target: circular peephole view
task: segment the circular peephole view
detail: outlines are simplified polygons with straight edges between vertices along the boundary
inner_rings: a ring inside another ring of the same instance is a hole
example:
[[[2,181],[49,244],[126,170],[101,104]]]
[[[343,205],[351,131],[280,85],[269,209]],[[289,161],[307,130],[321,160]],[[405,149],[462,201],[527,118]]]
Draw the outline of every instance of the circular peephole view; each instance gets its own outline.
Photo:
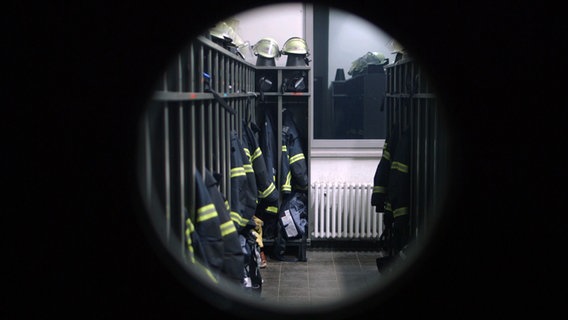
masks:
[[[201,34],[187,43],[163,73],[148,104],[141,126],[141,190],[146,200],[147,214],[159,242],[187,276],[189,290],[203,290],[231,301],[273,309],[333,308],[344,306],[366,296],[379,294],[400,277],[416,258],[434,228],[435,217],[443,199],[444,169],[446,165],[446,138],[434,87],[420,66],[402,44],[377,26],[351,13],[331,7],[302,3],[283,3],[255,8],[210,24]]]

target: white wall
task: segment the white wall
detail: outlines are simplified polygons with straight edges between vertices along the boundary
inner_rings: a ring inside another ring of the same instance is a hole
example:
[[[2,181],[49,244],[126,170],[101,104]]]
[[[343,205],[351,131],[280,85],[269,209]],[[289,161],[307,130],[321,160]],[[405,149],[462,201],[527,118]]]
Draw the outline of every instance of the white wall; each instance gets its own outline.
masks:
[[[341,183],[372,184],[374,175],[380,159],[364,159],[342,158],[329,159],[323,158],[311,158],[311,170],[310,175],[312,183],[319,182],[325,182],[332,183],[339,182]]]
[[[322,182],[332,183],[331,182],[372,184],[374,175],[382,155],[384,144],[384,140],[362,140],[356,141],[342,140],[340,146],[337,141],[325,140],[316,146],[312,146],[310,153],[310,160],[311,164],[310,173],[310,179],[311,183]]]
[[[237,14],[232,17],[239,21],[237,30],[236,31],[243,41],[248,41],[251,46],[258,42],[261,39],[266,37],[273,38],[278,43],[281,50],[283,45],[290,37],[298,37],[305,38],[304,11],[304,5],[301,3],[287,3],[285,4],[276,4],[260,7]],[[277,66],[285,66],[287,56],[282,56],[275,60]],[[254,64],[256,63],[256,56],[245,56],[246,60]]]

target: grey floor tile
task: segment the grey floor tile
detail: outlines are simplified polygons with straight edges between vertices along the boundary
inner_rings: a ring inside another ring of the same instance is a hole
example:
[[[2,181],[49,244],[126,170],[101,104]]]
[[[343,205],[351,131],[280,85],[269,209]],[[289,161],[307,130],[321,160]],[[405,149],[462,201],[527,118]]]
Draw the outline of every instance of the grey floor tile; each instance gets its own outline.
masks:
[[[306,282],[308,279],[308,272],[306,271],[296,271],[290,270],[292,271],[282,271],[280,275],[280,282],[288,282],[290,281],[297,282],[301,281]]]
[[[330,252],[310,252],[308,253],[307,254],[308,262],[321,261],[332,261],[332,256]]]
[[[300,286],[302,287],[294,286],[284,286],[280,285],[279,292],[278,291],[279,297],[285,297],[289,296],[296,297],[309,297],[309,291],[307,286]]]
[[[308,276],[308,278],[310,281],[319,280],[337,280],[337,275],[335,271],[333,269],[332,271],[322,272],[310,272]]]
[[[323,278],[319,278],[315,279],[310,279],[309,284],[310,291],[311,290],[320,290],[324,291],[328,289],[335,289],[339,288],[339,284],[337,279],[333,279],[331,278],[327,279]]]
[[[296,304],[301,305],[309,304],[310,302],[309,296],[305,295],[306,296],[279,296],[278,301],[279,304],[283,304],[288,305],[292,308],[295,307],[292,305]]]
[[[264,297],[277,297],[279,288],[278,286],[269,286],[263,285],[261,292],[261,296]]]
[[[333,259],[335,262],[340,261],[349,261],[354,260],[358,261],[357,252],[334,252],[333,255]]]
[[[325,265],[310,265],[307,270],[309,274],[320,273],[324,273],[335,272],[335,265],[331,264],[327,264]]]
[[[310,304],[315,305],[329,303],[336,299],[341,299],[341,296],[356,291],[374,281],[380,281],[380,275],[376,267],[376,259],[379,255],[378,252],[368,251],[361,252],[348,250],[315,249],[308,249],[307,254],[308,262],[284,262],[268,259],[268,267],[260,270],[264,280],[261,298],[268,302],[288,305],[297,303],[301,305]]]
[[[302,277],[290,276],[292,277],[281,277],[280,282],[280,286],[307,286],[308,280],[307,276],[305,277],[306,278]]]
[[[316,288],[309,288],[309,292],[310,298],[314,298],[315,297],[319,298],[326,297],[339,297],[341,292],[339,286],[332,286],[334,287]]]

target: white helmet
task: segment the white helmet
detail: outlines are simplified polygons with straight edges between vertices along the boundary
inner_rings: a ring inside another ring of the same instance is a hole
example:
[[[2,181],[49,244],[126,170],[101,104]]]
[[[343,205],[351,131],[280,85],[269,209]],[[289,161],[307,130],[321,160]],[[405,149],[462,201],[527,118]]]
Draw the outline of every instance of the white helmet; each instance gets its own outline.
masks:
[[[286,55],[290,54],[309,55],[309,50],[306,42],[303,38],[297,37],[290,37],[284,44],[282,50],[282,54]]]
[[[275,58],[280,57],[281,54],[279,48],[277,41],[271,38],[261,38],[253,47],[253,52],[255,56],[261,56],[265,58]]]
[[[210,35],[217,39],[222,40],[228,42],[232,42],[234,37],[234,31],[228,24],[223,21],[221,21],[209,30]]]
[[[303,38],[297,37],[290,37],[285,43],[282,50],[282,54],[287,55],[287,59],[286,66],[307,66],[309,63],[309,50],[306,42]]]

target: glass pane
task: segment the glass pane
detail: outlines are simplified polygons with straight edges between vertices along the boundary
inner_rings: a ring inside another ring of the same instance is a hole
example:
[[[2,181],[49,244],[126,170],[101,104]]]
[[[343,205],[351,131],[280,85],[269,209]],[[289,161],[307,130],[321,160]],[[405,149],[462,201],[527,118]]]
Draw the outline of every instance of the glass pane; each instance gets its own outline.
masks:
[[[386,112],[384,101],[386,78],[384,66],[395,61],[395,51],[393,38],[369,22],[357,16],[344,11],[332,8],[314,8],[314,34],[325,35],[313,43],[318,63],[314,65],[314,139],[384,139],[386,135]]]

